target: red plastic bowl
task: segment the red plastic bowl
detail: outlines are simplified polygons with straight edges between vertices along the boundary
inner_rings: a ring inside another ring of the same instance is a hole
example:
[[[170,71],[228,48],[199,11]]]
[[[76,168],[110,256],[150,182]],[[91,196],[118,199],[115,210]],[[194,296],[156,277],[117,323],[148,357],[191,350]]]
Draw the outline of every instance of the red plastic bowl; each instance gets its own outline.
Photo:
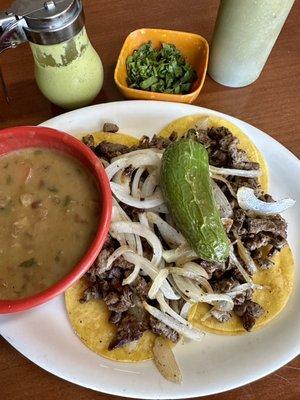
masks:
[[[89,268],[96,258],[102,247],[107,235],[111,221],[112,201],[112,197],[109,182],[104,169],[101,163],[91,150],[77,139],[66,133],[44,127],[35,127],[26,126],[20,127],[10,128],[0,131],[0,156],[19,149],[38,147],[47,148],[61,151],[75,158],[84,164],[89,169],[96,179],[99,191],[99,202],[101,210],[97,232],[94,240],[84,256],[78,264],[74,266],[73,270],[57,283],[46,290],[33,296],[22,299],[14,300],[0,300],[0,314],[17,312],[26,310],[46,302],[63,292],[83,275]]]

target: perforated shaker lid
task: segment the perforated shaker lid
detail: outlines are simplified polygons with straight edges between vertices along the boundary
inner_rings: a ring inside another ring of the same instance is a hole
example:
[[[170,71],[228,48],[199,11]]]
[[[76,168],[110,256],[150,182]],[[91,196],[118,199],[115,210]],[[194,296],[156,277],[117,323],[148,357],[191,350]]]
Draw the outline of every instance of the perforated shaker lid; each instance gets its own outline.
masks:
[[[70,39],[80,32],[84,25],[84,17],[82,4],[81,0],[15,0],[11,6],[9,11],[16,15],[20,18],[24,18],[27,24],[24,28],[28,40],[34,43],[41,44],[54,44],[63,42]]]

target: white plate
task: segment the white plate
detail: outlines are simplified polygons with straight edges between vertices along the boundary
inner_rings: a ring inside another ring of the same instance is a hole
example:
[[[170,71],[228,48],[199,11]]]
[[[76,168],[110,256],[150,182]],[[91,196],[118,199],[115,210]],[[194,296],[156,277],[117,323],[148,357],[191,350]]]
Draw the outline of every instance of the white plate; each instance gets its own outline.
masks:
[[[88,388],[122,396],[151,399],[170,399],[202,396],[229,390],[253,381],[266,375],[277,369],[299,354],[300,344],[300,316],[299,309],[300,275],[297,270],[294,290],[286,308],[274,321],[258,332],[235,337],[225,337],[208,334],[201,343],[190,342],[176,347],[175,352],[183,374],[183,384],[177,385],[165,381],[156,370],[151,361],[134,364],[112,362],[98,356],[85,347],[72,331],[65,311],[63,295],[45,305],[24,313],[0,317],[0,332],[7,341],[30,360],[46,370],[62,378]],[[136,101],[127,101],[98,105],[68,113],[47,121],[43,125],[55,128],[74,134],[98,130],[107,120],[118,124],[122,131],[138,136],[155,134],[170,121],[185,115],[199,113],[206,113],[226,118],[236,124],[250,136],[264,155],[270,168],[271,192],[276,198],[290,196],[298,201],[295,207],[284,214],[289,223],[289,240],[299,264],[300,246],[300,233],[298,229],[300,212],[300,161],[280,144],[264,133],[244,122],[217,112],[194,106],[172,103]]]

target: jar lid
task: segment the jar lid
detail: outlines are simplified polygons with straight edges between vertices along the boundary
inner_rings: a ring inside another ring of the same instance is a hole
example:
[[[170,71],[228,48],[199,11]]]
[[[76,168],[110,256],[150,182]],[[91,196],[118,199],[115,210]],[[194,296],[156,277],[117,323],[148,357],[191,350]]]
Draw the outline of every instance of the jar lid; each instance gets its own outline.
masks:
[[[81,0],[15,0],[11,6],[9,11],[20,18],[24,18],[27,26],[23,27],[28,40],[31,42],[44,45],[55,44],[63,42],[70,39],[80,32],[84,25],[84,19],[83,8]]]

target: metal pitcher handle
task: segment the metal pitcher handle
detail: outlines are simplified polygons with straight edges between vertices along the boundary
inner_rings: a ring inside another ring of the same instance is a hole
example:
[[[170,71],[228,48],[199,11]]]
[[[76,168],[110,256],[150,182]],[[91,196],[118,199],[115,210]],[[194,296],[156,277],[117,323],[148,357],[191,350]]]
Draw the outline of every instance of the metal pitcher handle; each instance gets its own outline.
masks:
[[[0,12],[0,54],[5,50],[16,47],[20,44],[27,41],[27,39],[23,27],[27,25],[23,18],[19,19],[13,13]]]

